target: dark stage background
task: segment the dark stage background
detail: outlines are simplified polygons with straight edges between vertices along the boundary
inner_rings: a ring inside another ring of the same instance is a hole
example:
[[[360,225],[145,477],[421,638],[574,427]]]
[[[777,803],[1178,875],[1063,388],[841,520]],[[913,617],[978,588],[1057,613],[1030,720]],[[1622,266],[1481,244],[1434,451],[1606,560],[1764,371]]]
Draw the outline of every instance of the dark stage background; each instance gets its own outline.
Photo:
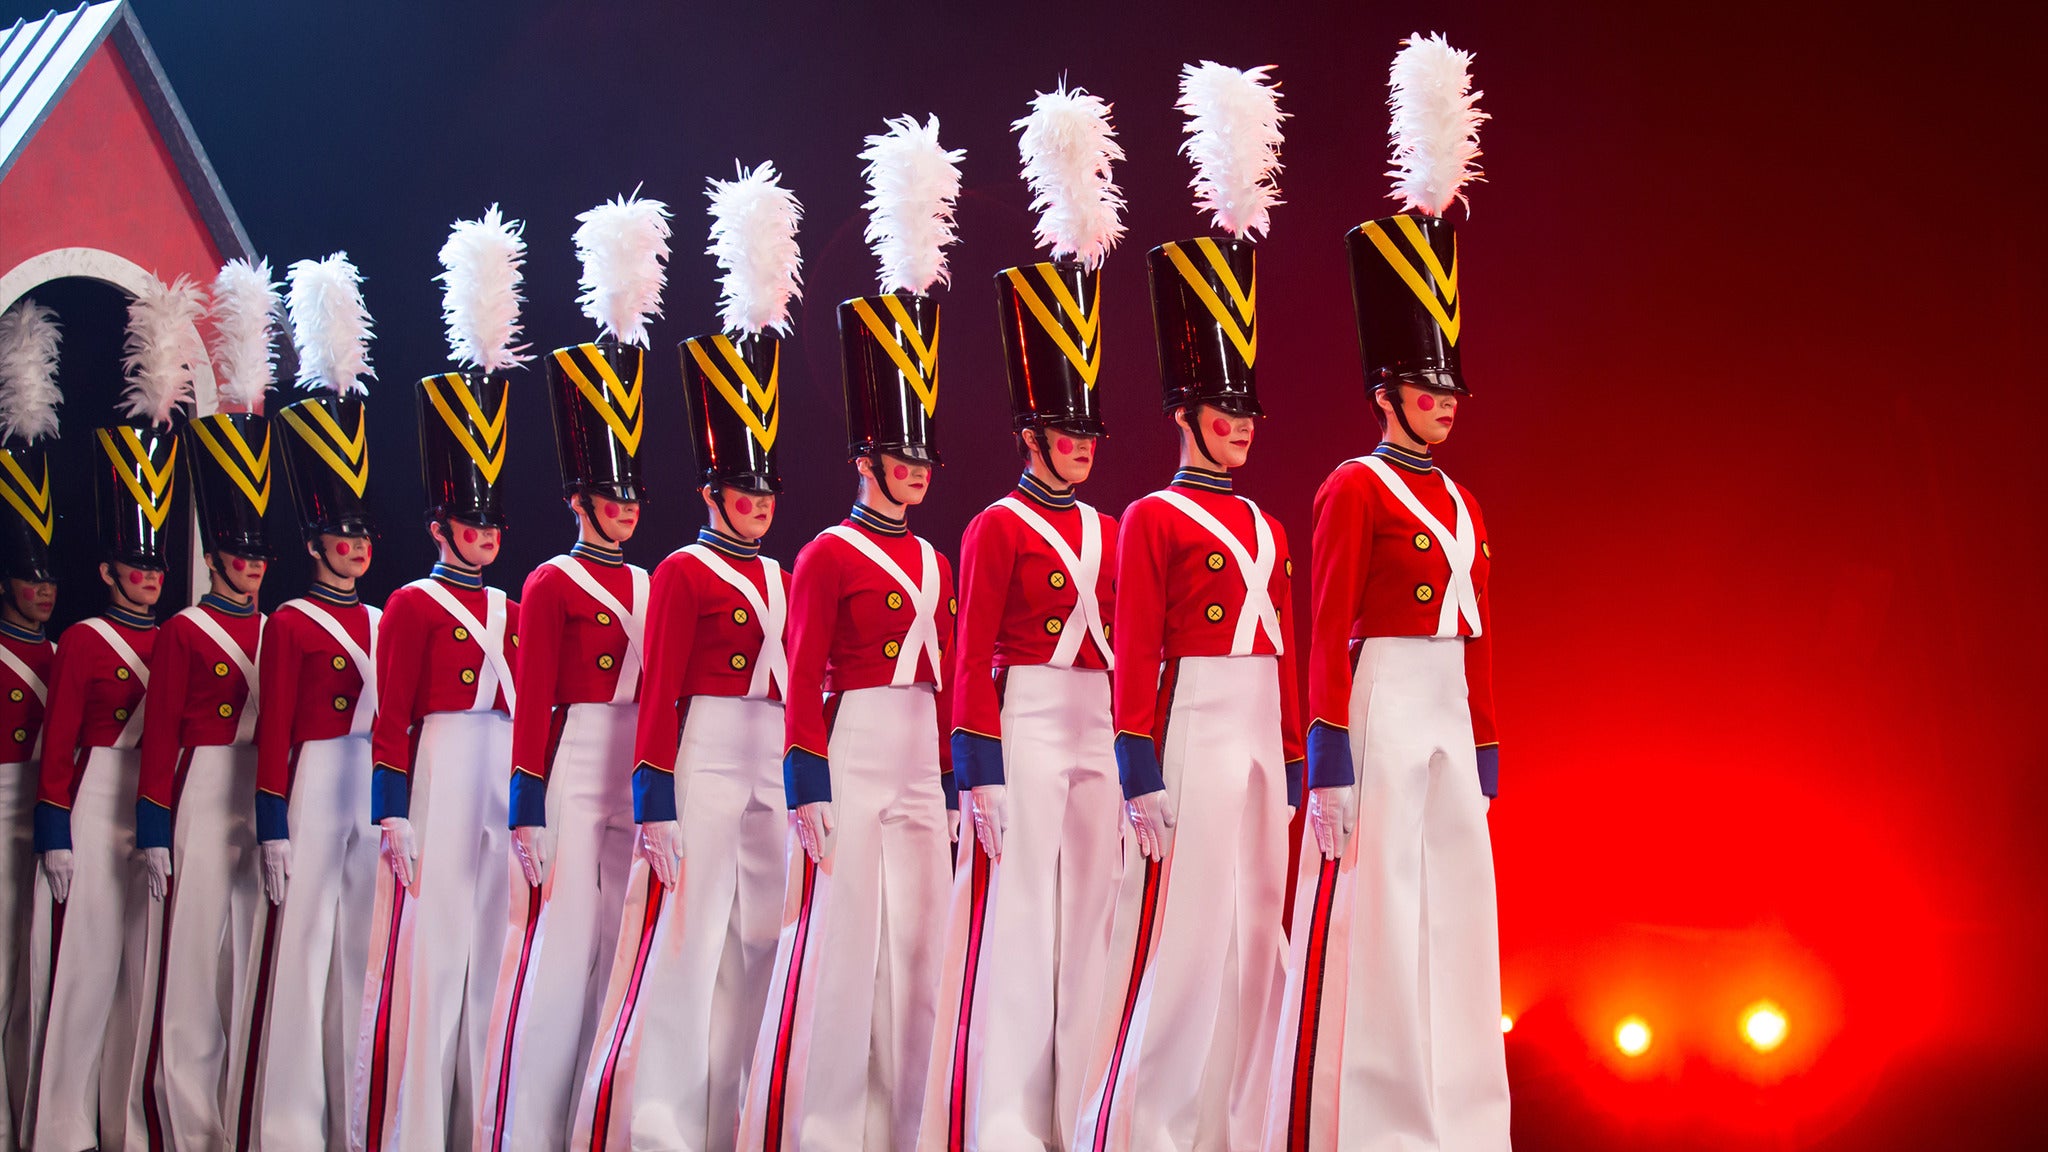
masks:
[[[855,152],[888,114],[935,112],[968,159],[942,355],[945,468],[915,526],[945,548],[1013,476],[990,275],[1033,254],[1010,121],[1062,75],[1116,102],[1130,238],[1106,265],[1107,409],[1114,433],[1087,497],[1114,510],[1163,481],[1174,460],[1159,397],[1142,250],[1205,230],[1189,204],[1173,92],[1182,62],[1276,63],[1291,116],[1274,235],[1261,246],[1264,425],[1242,488],[1279,514],[1304,552],[1311,495],[1331,465],[1370,447],[1340,235],[1385,211],[1385,67],[1401,35],[1438,29],[1478,56],[1488,174],[1461,229],[1472,401],[1443,460],[1483,500],[1494,540],[1505,790],[1493,812],[1518,1143],[1526,1149],[2048,1147],[2040,1088],[2048,1079],[2041,713],[2048,473],[2039,346],[2045,279],[2036,27],[1983,10],[1909,14],[1856,4],[1029,4],[369,4],[138,2],[144,25],[257,248],[277,265],[346,248],[362,269],[377,331],[372,409],[381,593],[426,569],[412,381],[445,366],[434,258],[450,222],[496,202],[529,225],[527,333],[540,351],[590,335],[574,306],[573,214],[640,184],[678,209],[666,318],[654,325],[648,457],[656,496],[632,554],[652,565],[699,522],[673,346],[713,325],[713,266],[703,250],[703,177],[773,158],[804,202],[807,299],[784,370],[786,498],[770,550],[785,561],[848,503],[832,303],[872,289]],[[539,371],[516,376],[511,505],[520,515],[495,578],[506,587],[568,542]],[[1768,1058],[1738,1043],[1737,1013],[1761,997],[1785,1008],[1791,1038]],[[1610,1034],[1625,1013],[1645,1016],[1656,1040],[1640,1060],[1617,1056]]]

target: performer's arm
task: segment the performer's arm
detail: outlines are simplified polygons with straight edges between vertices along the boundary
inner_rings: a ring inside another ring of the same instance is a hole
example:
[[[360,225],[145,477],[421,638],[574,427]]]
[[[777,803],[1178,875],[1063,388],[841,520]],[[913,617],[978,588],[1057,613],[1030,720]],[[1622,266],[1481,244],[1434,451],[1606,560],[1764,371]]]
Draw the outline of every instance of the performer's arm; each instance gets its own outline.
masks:
[[[646,657],[638,707],[635,744],[636,765],[633,775],[634,819],[640,823],[676,820],[675,781],[684,702],[683,687],[691,660],[699,614],[699,601],[694,569],[702,572],[702,565],[694,559],[680,558],[662,562],[653,573],[650,586],[650,605],[645,634]]]
[[[1365,469],[1341,467],[1324,481],[1315,498],[1311,560],[1311,612],[1308,654],[1308,727],[1306,735],[1307,788],[1346,787],[1356,782],[1348,730],[1352,672],[1350,641],[1366,576],[1363,565],[1372,537],[1372,505],[1368,489],[1354,473]]]
[[[954,678],[945,671],[951,664],[951,650],[956,641],[958,593],[950,560],[940,553],[937,558],[941,576],[941,600],[937,610],[940,651],[933,672],[942,682],[936,693],[935,710],[936,730],[934,734],[937,743],[941,783],[948,810],[959,810],[959,790],[948,732],[948,718],[954,709],[953,698],[956,688]]]
[[[556,699],[561,648],[568,603],[565,592],[570,580],[551,565],[543,565],[530,575],[522,592],[523,622],[514,673],[518,706],[514,709],[511,746],[510,821],[512,827],[545,825],[545,797],[549,771],[548,746]]]
[[[373,771],[371,820],[375,822],[409,815],[409,778],[413,757],[413,717],[425,657],[428,622],[421,611],[423,596],[402,590],[391,597],[377,629],[376,664],[378,707],[372,730]]]
[[[1490,798],[1498,795],[1499,751],[1494,706],[1492,666],[1493,625],[1490,610],[1491,596],[1482,590],[1479,597],[1480,634],[1466,643],[1466,677],[1481,787],[1484,794]],[[1481,541],[1488,540],[1477,503],[1467,491],[1463,493],[1473,520],[1474,530]],[[1491,577],[1489,556],[1488,584]]]
[[[1276,563],[1269,577],[1268,593],[1275,605],[1284,644],[1277,665],[1280,695],[1283,754],[1289,806],[1299,807],[1303,797],[1304,754],[1299,709],[1298,661],[1299,637],[1292,616],[1292,569],[1291,554],[1283,528],[1276,518],[1268,516],[1277,551]]]
[[[786,800],[791,812],[804,804],[831,800],[832,794],[827,753],[829,735],[824,710],[823,679],[841,604],[840,558],[828,538],[819,538],[800,552],[790,583],[788,621],[789,694],[785,702],[786,747],[784,761]]]
[[[150,673],[139,752],[139,778],[136,808],[136,843],[140,848],[169,848],[172,842],[172,806],[176,789],[176,769],[180,754],[180,739],[193,648],[188,637],[195,630],[177,619],[159,629],[149,661]]]
[[[298,675],[303,658],[304,628],[311,625],[296,608],[275,613],[266,624],[258,659],[260,705],[255,736],[257,763],[254,808],[258,841],[289,840],[288,814],[291,741],[299,690]]]
[[[75,627],[67,631],[53,661],[48,693],[48,708],[45,714],[38,801],[33,822],[33,847],[37,853],[71,849],[69,815],[79,777],[78,741],[83,719],[84,698],[91,673],[106,651],[105,643],[87,627]]]
[[[998,513],[984,512],[971,522],[962,543],[960,608],[947,675],[951,698],[951,759],[960,788],[1004,784],[1000,707],[993,676],[994,646],[1007,605],[1008,591],[1014,575],[1015,551],[1011,536],[997,520]]]
[[[1113,643],[1116,668],[1114,691],[1115,749],[1125,796],[1130,799],[1165,789],[1155,736],[1160,669],[1164,647],[1165,571],[1171,540],[1159,511],[1160,501],[1141,500],[1127,512],[1118,540],[1116,609]]]

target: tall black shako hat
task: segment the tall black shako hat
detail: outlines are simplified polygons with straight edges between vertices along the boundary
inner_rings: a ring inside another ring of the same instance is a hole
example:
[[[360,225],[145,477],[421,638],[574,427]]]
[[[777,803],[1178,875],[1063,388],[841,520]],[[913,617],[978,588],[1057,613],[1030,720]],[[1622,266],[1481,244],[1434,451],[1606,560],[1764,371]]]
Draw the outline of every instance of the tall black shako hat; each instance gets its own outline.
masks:
[[[54,311],[29,298],[0,315],[0,577],[39,582],[55,580],[50,556],[55,515],[45,441],[58,433],[56,406],[62,398],[56,381],[61,333]]]
[[[749,170],[739,167],[733,180],[708,179],[710,252],[721,268],[720,332],[688,338],[679,347],[685,396],[702,483],[757,493],[778,493],[783,489],[775,457],[781,415],[779,371],[781,339],[790,328],[790,306],[801,294],[801,254],[795,237],[803,209],[791,190],[783,188],[772,161]]]
[[[921,124],[912,116],[888,119],[885,133],[867,136],[861,156],[869,189],[866,237],[878,261],[880,294],[843,301],[838,308],[850,458],[890,454],[928,465],[942,464],[937,442],[938,368],[941,306],[927,292],[948,280],[944,248],[955,240],[952,215],[960,187],[959,163],[965,152],[941,147],[936,115]]]
[[[207,551],[267,559],[273,555],[263,526],[272,491],[270,451],[271,431],[269,419],[261,413],[237,412],[194,417],[184,425],[182,452],[193,487],[203,547]]]
[[[101,427],[94,432],[94,487],[101,541],[106,557],[139,568],[167,569],[167,538],[176,504],[180,424],[194,398],[197,372],[208,363],[197,325],[205,310],[201,291],[188,276],[179,276],[171,285],[149,278],[129,305],[123,362],[128,382],[117,407],[127,422]]]
[[[1468,182],[1481,179],[1477,130],[1487,116],[1478,110],[1469,70],[1471,55],[1452,48],[1439,34],[1405,39],[1390,69],[1390,109],[1396,198],[1405,211],[1359,225],[1345,235],[1367,388],[1374,391],[1396,381],[1464,395],[1469,393],[1462,376],[1459,345],[1462,326],[1457,237],[1454,226],[1443,216]]]
[[[617,198],[579,215],[574,239],[581,266],[579,306],[600,327],[600,339],[555,349],[544,360],[565,495],[605,496],[626,502],[645,499],[638,458],[645,427],[644,376],[648,318],[659,315],[670,232],[665,204],[631,195]]]
[[[344,252],[323,259],[296,261],[288,271],[287,311],[298,358],[296,382],[312,394],[277,410],[272,419],[303,538],[310,541],[321,535],[370,536],[376,530],[366,502],[370,468],[363,377],[374,376],[366,354],[372,326],[360,293],[360,276]]]
[[[454,369],[419,379],[416,390],[422,475],[430,522],[454,520],[483,527],[507,527],[498,492],[509,446],[507,373],[529,358],[520,344],[519,307],[525,246],[522,221],[507,221],[494,203],[476,220],[457,220],[437,257],[444,269],[436,278],[443,286],[443,318]]]
[[[1277,88],[1269,81],[1270,65],[1243,70],[1207,61],[1183,67],[1178,106],[1187,116],[1182,151],[1196,163],[1196,203],[1230,238],[1201,237],[1164,243],[1147,254],[1166,410],[1203,403],[1236,415],[1263,416],[1255,378],[1258,343],[1255,239],[1268,231],[1271,208],[1279,203],[1275,177],[1281,138]]]

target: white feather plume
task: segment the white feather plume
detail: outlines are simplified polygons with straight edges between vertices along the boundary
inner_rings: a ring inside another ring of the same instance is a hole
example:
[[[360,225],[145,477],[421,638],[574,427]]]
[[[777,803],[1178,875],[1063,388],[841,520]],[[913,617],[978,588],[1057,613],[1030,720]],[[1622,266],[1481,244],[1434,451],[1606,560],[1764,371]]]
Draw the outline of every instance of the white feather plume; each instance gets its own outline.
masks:
[[[1032,209],[1041,213],[1036,228],[1037,243],[1050,249],[1054,259],[1072,257],[1093,270],[1125,233],[1120,214],[1126,203],[1111,177],[1111,163],[1124,159],[1124,151],[1116,141],[1108,103],[1080,88],[1068,89],[1063,81],[1053,93],[1037,93],[1030,114],[1011,125],[1021,132],[1019,145],[1024,177],[1034,193]]]
[[[582,265],[580,305],[582,312],[621,344],[648,346],[647,320],[661,315],[661,296],[664,289],[671,231],[667,206],[662,201],[639,198],[637,192],[614,199],[579,215],[574,241]]]
[[[266,392],[274,379],[275,353],[273,345],[275,314],[281,299],[267,259],[253,263],[237,257],[224,263],[213,282],[208,314],[213,330],[211,349],[220,401],[261,413]]]
[[[1270,209],[1282,203],[1275,177],[1280,170],[1279,149],[1282,142],[1281,121],[1288,117],[1278,107],[1279,90],[1270,79],[1271,65],[1241,70],[1210,61],[1183,66],[1178,107],[1187,117],[1181,151],[1193,161],[1197,172],[1190,185],[1195,191],[1197,209],[1211,214],[1214,224],[1241,239],[1263,237],[1270,228]]]
[[[787,336],[789,329],[789,305],[801,292],[801,253],[795,236],[804,210],[792,191],[782,187],[773,162],[764,162],[751,171],[739,167],[734,181],[707,180],[711,220],[709,254],[715,257],[721,269],[720,323],[725,331],[752,335],[768,328]]]
[[[906,291],[922,295],[935,284],[950,284],[945,248],[956,240],[953,217],[954,205],[961,188],[960,164],[965,150],[945,150],[938,141],[939,121],[935,114],[922,126],[911,115],[889,119],[886,134],[868,136],[859,158],[867,162],[864,174],[870,188],[865,207],[871,212],[864,236],[879,261],[879,281],[882,292]]]
[[[330,390],[340,396],[368,391],[361,377],[375,377],[368,360],[368,345],[373,328],[360,291],[361,276],[343,251],[319,261],[300,260],[288,270],[287,308],[299,361],[296,382],[308,391]]]
[[[56,383],[61,331],[53,310],[27,298],[0,317],[0,439],[29,443],[57,433],[59,424],[56,406],[63,399]]]
[[[444,271],[435,278],[444,285],[443,316],[452,357],[457,363],[490,372],[509,368],[531,358],[522,354],[526,346],[513,343],[520,337],[519,310],[526,248],[522,221],[504,221],[499,206],[493,203],[479,220],[457,220],[438,255]]]
[[[118,407],[122,414],[158,426],[169,426],[174,414],[194,401],[197,369],[206,362],[206,350],[197,327],[206,307],[200,287],[187,275],[179,275],[169,286],[152,276],[129,306],[123,363],[128,382]]]
[[[1416,34],[1403,41],[1390,70],[1391,136],[1394,168],[1386,174],[1396,179],[1392,197],[1402,202],[1404,209],[1438,217],[1455,201],[1466,202],[1462,189],[1467,183],[1483,182],[1478,139],[1479,124],[1491,118],[1476,107],[1483,92],[1473,91],[1469,68],[1473,54],[1452,48],[1440,33]]]

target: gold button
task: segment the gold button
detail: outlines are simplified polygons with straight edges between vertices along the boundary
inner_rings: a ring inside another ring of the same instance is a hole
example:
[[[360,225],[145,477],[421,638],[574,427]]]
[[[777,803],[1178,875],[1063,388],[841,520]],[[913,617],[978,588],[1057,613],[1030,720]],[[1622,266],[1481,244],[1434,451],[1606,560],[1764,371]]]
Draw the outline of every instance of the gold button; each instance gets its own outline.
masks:
[[[216,677],[225,677],[228,673],[228,665],[224,662],[217,662],[213,667],[213,671]]]
[[[25,743],[28,739],[28,734],[26,730],[22,728],[16,728],[13,733],[13,739],[18,743]]]
[[[886,657],[894,659],[900,655],[901,647],[897,641],[892,640],[885,643],[883,650]]]
[[[887,594],[886,601],[888,607],[892,610],[898,610],[902,608],[904,603],[902,595],[898,592],[892,591]]]
[[[453,630],[453,638],[457,641],[467,641],[470,635],[468,631],[465,627],[458,625]]]
[[[1048,579],[1051,587],[1055,589],[1063,589],[1067,583],[1067,578],[1065,572],[1058,570],[1054,570],[1050,574]]]
[[[126,667],[120,667],[115,670],[117,678],[124,681],[131,678],[131,671]]]
[[[217,710],[220,717],[224,718],[228,718],[232,716],[234,711],[233,705],[229,703],[223,702],[218,706]]]
[[[1430,549],[1432,545],[1432,541],[1429,535],[1423,532],[1416,532],[1412,538],[1414,547],[1419,550],[1426,551]]]
[[[117,708],[114,713],[114,718],[118,721],[126,721],[129,717],[129,711],[125,708]]]
[[[350,702],[347,696],[338,695],[332,698],[332,706],[337,712],[346,710],[349,706]]]
[[[477,678],[477,674],[476,670],[466,668],[461,670],[460,677],[463,683],[467,685],[473,685]]]
[[[732,613],[732,620],[737,625],[745,625],[750,618],[746,609],[742,607],[736,607]]]
[[[605,626],[611,625],[612,621],[608,613],[599,610],[595,618],[598,625]]]
[[[1294,571],[1294,566],[1291,557],[1284,562],[1283,567],[1285,575],[1291,579]]]
[[[1225,610],[1220,603],[1211,603],[1205,609],[1205,616],[1211,623],[1220,622],[1223,618]]]
[[[519,644],[519,636],[515,633],[510,638],[511,644],[516,648]]]
[[[1210,552],[1206,558],[1206,565],[1212,571],[1220,571],[1224,566],[1226,557],[1220,552]]]
[[[1426,603],[1432,601],[1435,594],[1433,588],[1427,584],[1418,584],[1414,591],[1415,598],[1420,602]]]
[[[596,663],[598,667],[603,670],[610,670],[614,667],[615,659],[611,654],[607,653],[598,655]]]
[[[18,687],[10,691],[9,698],[12,702],[21,702],[24,698],[23,690]]]
[[[949,614],[954,615],[958,615],[958,601],[957,597],[950,597],[948,603]]]
[[[735,670],[744,670],[747,666],[747,657],[742,653],[734,653],[730,658],[730,665]]]
[[[1104,623],[1103,628],[1103,636],[1105,641],[1111,640],[1112,625],[1109,623]]]
[[[1482,553],[1486,558],[1490,559],[1490,545],[1485,541],[1481,541],[1481,549]]]
[[[347,666],[347,659],[341,655],[335,655],[331,661],[331,666],[334,670],[339,671],[344,670]]]
[[[1044,623],[1044,630],[1050,635],[1058,635],[1062,630],[1063,626],[1063,622],[1056,618],[1049,618]]]

